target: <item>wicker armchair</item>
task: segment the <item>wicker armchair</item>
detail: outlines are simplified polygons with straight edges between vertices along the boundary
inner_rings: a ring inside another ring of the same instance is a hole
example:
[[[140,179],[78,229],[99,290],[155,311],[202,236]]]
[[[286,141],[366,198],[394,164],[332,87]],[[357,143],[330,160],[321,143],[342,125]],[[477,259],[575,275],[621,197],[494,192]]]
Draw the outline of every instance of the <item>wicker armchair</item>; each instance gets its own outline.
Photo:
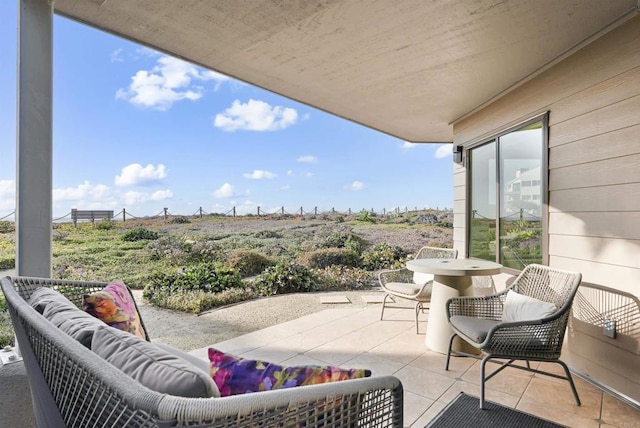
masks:
[[[526,266],[511,286],[499,293],[481,297],[459,297],[450,299],[447,303],[446,311],[450,326],[454,332],[450,339],[445,369],[448,370],[451,355],[469,355],[452,350],[454,339],[458,337],[483,352],[480,375],[480,408],[484,409],[485,382],[505,368],[512,367],[567,380],[571,387],[576,403],[581,404],[570,372],[566,364],[559,359],[571,306],[581,280],[581,274],[552,268],[545,266],[532,264]],[[531,368],[529,361],[553,362],[562,366],[565,376],[555,374]],[[492,359],[508,360],[500,363],[500,367],[485,377],[485,364]],[[527,316],[534,312],[540,312],[541,306],[547,306],[545,315],[532,319]],[[512,364],[516,360],[526,361],[526,367]],[[515,306],[515,313],[513,302],[516,295],[519,300],[519,305]],[[513,313],[522,319],[513,321]],[[510,291],[515,293],[509,297]]]
[[[434,276],[429,274],[413,272],[405,268],[401,269],[389,270],[381,271],[378,276],[380,285],[386,293],[383,301],[380,319],[382,320],[386,304],[388,298],[392,296],[415,301],[416,334],[419,332],[418,314],[424,310],[424,303],[430,302],[432,285]],[[452,249],[438,248],[425,246],[421,248],[414,259],[441,258],[457,258],[457,249]]]

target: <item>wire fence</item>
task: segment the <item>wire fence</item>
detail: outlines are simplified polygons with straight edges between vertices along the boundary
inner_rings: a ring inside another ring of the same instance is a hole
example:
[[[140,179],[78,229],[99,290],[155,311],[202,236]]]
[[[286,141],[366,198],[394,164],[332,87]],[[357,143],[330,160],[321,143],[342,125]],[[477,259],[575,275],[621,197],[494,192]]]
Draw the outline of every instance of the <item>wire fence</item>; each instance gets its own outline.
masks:
[[[158,213],[154,215],[139,216],[124,208],[120,211],[110,216],[103,215],[104,210],[88,210],[80,211],[85,215],[77,216],[78,210],[73,209],[65,215],[52,218],[53,223],[77,222],[86,221],[105,220],[126,222],[127,220],[142,219],[150,220],[155,219],[169,220],[175,218],[202,218],[207,216],[224,217],[303,217],[326,216],[358,216],[364,218],[375,216],[389,217],[398,216],[416,215],[424,217],[422,222],[431,223],[438,223],[448,218],[452,221],[452,210],[448,208],[415,207],[411,210],[408,206],[376,210],[372,208],[368,209],[353,210],[349,207],[345,212],[334,208],[327,210],[321,210],[315,207],[309,210],[302,207],[293,210],[282,207],[268,211],[258,206],[254,213],[240,213],[241,210],[234,206],[226,212],[220,213],[208,213],[201,207],[192,214],[172,214],[168,208],[164,208]],[[15,210],[0,218],[0,221],[15,221]],[[92,212],[101,214],[91,215]]]

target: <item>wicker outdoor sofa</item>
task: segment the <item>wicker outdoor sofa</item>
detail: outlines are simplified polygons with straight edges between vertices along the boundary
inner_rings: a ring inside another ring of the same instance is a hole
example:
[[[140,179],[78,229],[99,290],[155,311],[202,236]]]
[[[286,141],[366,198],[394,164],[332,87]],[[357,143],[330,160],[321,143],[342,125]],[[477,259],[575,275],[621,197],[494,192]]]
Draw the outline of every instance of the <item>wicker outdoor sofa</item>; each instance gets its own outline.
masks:
[[[82,306],[82,295],[103,289],[107,283],[58,280],[23,277],[5,277],[0,280],[1,287],[5,295],[30,384],[35,418],[38,426],[49,427],[153,427],[191,426],[240,427],[401,427],[402,423],[403,389],[399,380],[391,376],[372,377],[216,398],[186,398],[157,392],[142,385],[98,356],[85,346],[55,326],[28,303],[30,297],[35,290],[45,287],[57,290],[77,306]]]

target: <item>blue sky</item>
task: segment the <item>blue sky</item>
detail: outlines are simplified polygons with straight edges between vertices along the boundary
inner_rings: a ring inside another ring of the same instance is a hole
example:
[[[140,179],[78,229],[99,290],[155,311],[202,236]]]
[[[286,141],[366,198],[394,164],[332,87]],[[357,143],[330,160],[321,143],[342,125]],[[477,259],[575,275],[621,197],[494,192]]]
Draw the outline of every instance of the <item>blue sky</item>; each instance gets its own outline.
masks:
[[[397,207],[452,207],[452,169],[451,146],[410,144],[288,99],[170,57],[58,16],[54,17],[53,218],[67,214],[73,208],[126,210],[135,216],[156,215],[166,206],[171,214],[193,214],[201,207],[206,212],[226,213],[235,206],[239,213],[273,212],[283,206],[287,212],[325,210],[393,209]],[[5,59],[0,67],[0,218],[15,210],[16,1],[5,1],[0,19],[0,51]]]

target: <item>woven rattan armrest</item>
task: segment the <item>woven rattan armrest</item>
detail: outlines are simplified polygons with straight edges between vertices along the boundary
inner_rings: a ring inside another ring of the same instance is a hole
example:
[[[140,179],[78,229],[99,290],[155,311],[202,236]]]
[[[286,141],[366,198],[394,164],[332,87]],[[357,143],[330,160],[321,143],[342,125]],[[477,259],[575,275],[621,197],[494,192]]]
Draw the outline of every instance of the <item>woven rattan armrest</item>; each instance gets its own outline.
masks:
[[[384,270],[378,273],[379,283],[383,286],[388,283],[392,282],[401,283],[413,283],[413,272],[407,269],[403,268],[402,269]]]

